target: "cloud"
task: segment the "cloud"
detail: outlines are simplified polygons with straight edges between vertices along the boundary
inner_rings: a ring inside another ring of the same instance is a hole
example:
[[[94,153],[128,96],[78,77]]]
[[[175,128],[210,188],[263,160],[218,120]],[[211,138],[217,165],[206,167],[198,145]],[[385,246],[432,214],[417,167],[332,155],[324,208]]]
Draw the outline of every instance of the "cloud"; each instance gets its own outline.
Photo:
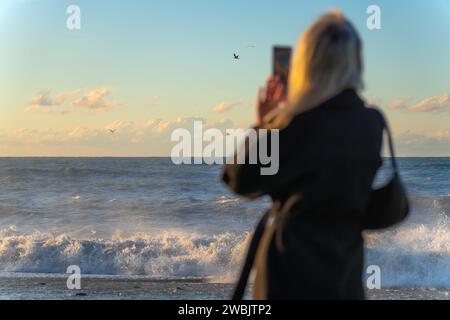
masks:
[[[411,99],[410,97],[406,98],[402,98],[396,99],[392,101],[387,104],[387,108],[394,110],[399,110],[411,112],[422,112],[437,113],[450,112],[450,94],[443,94],[441,95],[433,96],[418,101],[412,104],[409,103]]]
[[[233,103],[227,102],[223,102],[219,104],[212,109],[211,108],[211,113],[224,113],[230,110],[234,107],[240,104],[240,103],[237,102]]]
[[[398,155],[403,156],[450,156],[450,131],[445,129],[429,133],[420,133],[409,130],[399,133],[394,136],[395,144],[398,151]]]
[[[0,156],[12,155],[17,156],[49,156],[170,156],[171,150],[174,144],[171,140],[171,133],[178,128],[186,129],[193,135],[194,121],[202,121],[204,131],[210,128],[217,128],[223,132],[227,129],[235,127],[230,119],[224,119],[216,122],[212,121],[208,122],[206,118],[192,117],[180,117],[173,120],[150,118],[136,121],[121,119],[96,127],[77,126],[65,129],[49,129],[25,128],[14,131],[0,130]],[[114,133],[110,133],[109,129],[115,129]]]
[[[204,118],[192,117],[181,117],[174,120],[170,120],[155,118],[149,118],[136,121],[120,119],[98,127],[90,127],[80,126],[64,129],[41,129],[25,128],[17,130],[0,130],[0,148],[2,156],[8,155],[21,156],[25,155],[34,156],[42,155],[63,156],[169,156],[174,143],[170,140],[173,129],[184,128],[193,134],[194,121],[203,121],[205,131],[210,128],[217,128],[225,134],[225,129],[237,128],[233,121],[225,118],[218,121],[208,121]],[[399,156],[450,156],[450,128],[443,128],[428,132],[403,131],[394,135],[396,149]],[[109,129],[115,129],[114,133],[110,133]]]
[[[109,101],[105,98],[111,93],[110,89],[106,88],[101,88],[90,91],[86,94],[80,98],[72,102],[72,107],[75,108],[87,109],[93,111],[105,112],[109,111],[114,108],[121,106],[120,102],[113,100]]]
[[[83,127],[76,127],[68,132],[67,135],[68,139],[75,141],[85,140],[89,138],[89,137],[93,135],[93,130],[89,129],[91,128]]]
[[[414,104],[408,108],[408,111],[419,112],[432,112],[437,113],[450,111],[450,94],[444,94],[442,95],[434,96],[420,101]]]
[[[111,123],[106,126],[105,130],[127,130],[134,127],[135,123],[133,121],[123,120],[118,120]]]
[[[367,98],[366,99],[366,104],[371,107],[375,107],[379,106],[383,104],[381,99],[377,97],[369,97]]]
[[[403,109],[407,107],[407,103],[410,99],[411,98],[407,98],[403,99],[396,99],[390,102],[387,106],[388,108],[392,110],[396,110]]]
[[[24,110],[25,112],[30,113],[38,113],[49,114],[54,112],[54,108],[51,106],[39,105],[33,104],[29,104]]]
[[[166,121],[160,121],[156,127],[154,129],[153,127],[153,132],[160,133],[162,133],[168,129],[170,125],[170,122]]]
[[[49,91],[41,91],[41,92],[34,96],[32,99],[30,104],[33,105],[47,106],[51,106],[54,105],[53,100],[51,99]]]
[[[158,120],[154,118],[150,118],[144,122],[143,127],[144,128],[148,128],[153,126]]]
[[[111,92],[111,90],[107,88],[100,88],[89,91],[81,97],[72,102],[69,106],[64,104],[74,98],[80,95],[82,91],[79,89],[61,93],[51,97],[49,90],[44,90],[33,96],[30,102],[25,108],[25,112],[35,112],[49,114],[53,113],[57,111],[62,114],[66,114],[76,109],[86,109],[92,112],[105,112],[122,105],[118,101],[106,99]],[[58,106],[62,108],[54,108]]]
[[[53,97],[53,101],[55,105],[63,105],[68,99],[76,97],[79,95],[80,95],[81,91],[80,89],[76,89],[69,92],[62,93]]]
[[[69,92],[64,92],[54,96],[51,96],[49,90],[44,90],[33,96],[29,104],[25,107],[25,112],[36,112],[48,114],[54,112],[55,110],[54,106],[61,106],[70,98],[75,97],[80,94],[81,90],[77,89]]]
[[[33,144],[51,143],[60,142],[67,140],[67,134],[65,131],[61,131],[50,129],[31,129],[24,128],[16,130],[10,134],[6,136],[7,140],[14,143]]]
[[[181,128],[186,129],[193,134],[194,122],[200,120],[203,124],[203,129],[204,131],[211,128],[217,128],[223,132],[227,129],[234,128],[234,123],[229,119],[223,119],[217,122],[212,123],[208,123],[205,118],[195,117],[180,117],[173,121],[170,121],[162,119],[150,118],[144,121],[140,122],[121,120],[110,123],[105,127],[104,131],[108,131],[110,129],[117,130],[114,134],[119,140],[118,136],[125,141],[136,144],[141,143],[148,143],[148,145],[160,144],[167,147],[171,145],[170,136],[175,129]]]
[[[235,127],[235,126],[234,122],[230,119],[221,119],[219,121],[207,126],[206,129],[213,128],[215,128],[224,131],[227,129],[231,129]]]
[[[439,139],[450,139],[450,131],[448,130],[440,130],[433,132],[431,135],[431,137]]]
[[[107,125],[103,131],[106,132],[111,132],[108,130],[113,130],[115,131],[113,135],[117,140],[121,140],[125,143],[139,144],[149,140],[156,139],[155,141],[163,142],[165,140],[170,142],[169,135],[178,125],[178,121],[183,121],[185,120],[168,121],[162,119],[150,118],[142,122],[139,122],[124,120],[115,121]]]

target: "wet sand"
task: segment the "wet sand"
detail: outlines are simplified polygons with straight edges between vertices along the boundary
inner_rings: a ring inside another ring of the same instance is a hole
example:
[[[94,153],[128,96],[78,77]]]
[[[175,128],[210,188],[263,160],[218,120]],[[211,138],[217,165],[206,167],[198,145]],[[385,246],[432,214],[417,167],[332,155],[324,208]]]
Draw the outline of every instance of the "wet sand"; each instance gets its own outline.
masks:
[[[56,299],[95,300],[120,300],[124,299],[137,300],[179,300],[192,299],[196,300],[211,299],[215,299],[220,300],[228,298],[233,289],[233,284],[219,284],[209,283],[204,280],[160,280],[109,278],[86,278],[81,280],[81,290],[71,290],[67,289],[66,278],[57,277],[51,278],[44,278],[35,277],[31,278],[0,278],[0,299],[33,299],[48,299],[52,300]]]
[[[234,284],[211,283],[203,279],[185,280],[155,280],[151,279],[103,278],[90,277],[82,279],[81,290],[71,290],[67,289],[65,277],[0,277],[0,300],[39,300],[43,299],[56,300],[165,300],[225,300],[230,298]],[[386,289],[384,290],[372,290],[368,292],[368,299],[379,300],[450,300],[450,290],[404,289]],[[250,297],[248,292],[246,298]]]

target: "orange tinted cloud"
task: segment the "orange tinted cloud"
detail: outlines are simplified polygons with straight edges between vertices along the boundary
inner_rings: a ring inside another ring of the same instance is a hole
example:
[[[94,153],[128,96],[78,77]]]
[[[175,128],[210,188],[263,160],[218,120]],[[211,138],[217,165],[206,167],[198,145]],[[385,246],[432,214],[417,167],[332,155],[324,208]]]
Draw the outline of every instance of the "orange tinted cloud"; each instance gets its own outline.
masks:
[[[25,109],[25,112],[31,112],[48,113],[46,114],[52,113],[57,110],[53,107],[58,106],[62,106],[65,102],[71,98],[78,96],[82,90],[77,89],[69,92],[64,92],[54,96],[51,96],[49,90],[44,90],[33,96],[30,102]]]
[[[421,100],[408,108],[409,111],[424,112],[443,112],[450,111],[450,94],[443,94],[441,95],[435,96]]]
[[[230,110],[234,107],[240,104],[240,103],[222,102],[216,106],[210,111],[213,113],[224,113]]]
[[[92,90],[80,98],[72,102],[72,107],[75,108],[89,109],[87,110],[106,112],[114,108],[121,106],[120,102],[113,100],[108,100],[107,97],[110,93],[110,89],[106,88],[97,88],[99,89]]]

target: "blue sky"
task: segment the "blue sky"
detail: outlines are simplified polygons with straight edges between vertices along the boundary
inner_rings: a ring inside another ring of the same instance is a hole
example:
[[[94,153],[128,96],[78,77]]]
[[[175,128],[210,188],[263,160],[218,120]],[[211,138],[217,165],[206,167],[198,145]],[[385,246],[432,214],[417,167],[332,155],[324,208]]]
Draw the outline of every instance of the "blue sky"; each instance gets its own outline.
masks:
[[[181,0],[119,1],[93,0],[86,1],[16,0],[3,0],[0,7],[0,155],[165,155],[170,148],[169,132],[174,126],[189,125],[191,118],[203,118],[212,126],[248,127],[253,121],[253,104],[258,88],[270,72],[271,48],[274,44],[295,45],[299,35],[318,15],[331,8],[340,8],[354,23],[364,40],[366,89],[364,96],[384,109],[391,120],[402,155],[450,155],[449,121],[450,107],[450,4],[449,0],[345,1],[289,1]],[[383,29],[369,31],[366,26],[366,8],[373,3],[381,7]],[[81,9],[81,30],[69,31],[66,27],[66,7],[76,3]],[[118,128],[121,135],[112,138],[104,131],[108,128]],[[235,51],[242,57],[238,62],[231,58]],[[215,108],[224,112],[211,112]]]

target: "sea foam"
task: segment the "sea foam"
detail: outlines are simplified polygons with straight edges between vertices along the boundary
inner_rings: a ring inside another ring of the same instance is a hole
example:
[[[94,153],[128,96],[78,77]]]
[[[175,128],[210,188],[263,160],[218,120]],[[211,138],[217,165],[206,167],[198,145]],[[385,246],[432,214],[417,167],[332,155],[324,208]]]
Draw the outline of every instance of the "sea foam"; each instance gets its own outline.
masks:
[[[449,197],[442,196],[431,198],[419,198],[413,199],[411,217],[400,226],[379,232],[370,232],[366,234],[366,265],[380,265],[382,287],[411,288],[450,288],[450,236]]]
[[[75,239],[65,234],[53,235],[37,232],[27,235],[19,235],[14,227],[0,231],[0,271],[7,272],[38,273],[65,273],[68,265],[79,265],[83,274],[110,275],[140,275],[161,278],[185,278],[198,277],[223,279],[228,277],[235,278],[230,274],[238,270],[250,233],[238,234],[226,233],[215,235],[203,235],[180,232],[182,231],[165,232],[158,235],[140,234],[129,238],[114,237],[110,239]]]

